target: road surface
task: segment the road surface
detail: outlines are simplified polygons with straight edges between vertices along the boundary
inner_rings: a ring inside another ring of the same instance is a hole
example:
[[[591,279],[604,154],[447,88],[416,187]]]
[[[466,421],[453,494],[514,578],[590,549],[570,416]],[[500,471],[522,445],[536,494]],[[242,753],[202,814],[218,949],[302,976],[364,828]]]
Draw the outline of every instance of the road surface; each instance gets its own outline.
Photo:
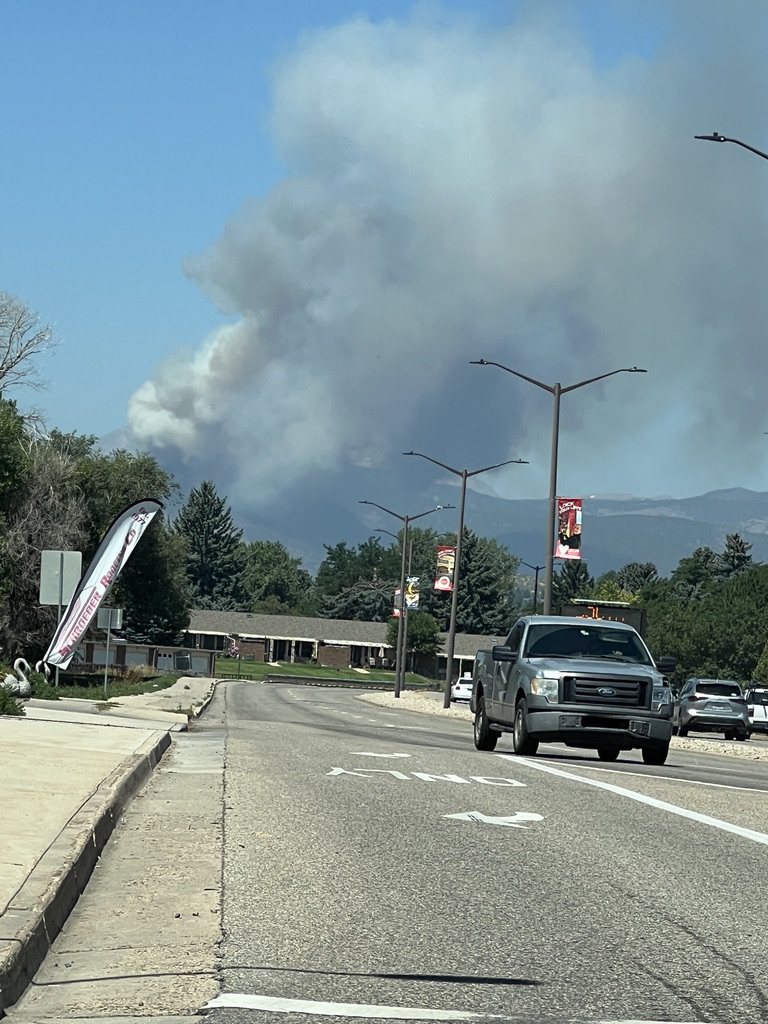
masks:
[[[223,685],[194,732],[180,735],[145,790],[133,801],[83,895],[26,995],[10,1014],[10,1023],[180,1024],[202,1011],[212,1024],[321,1024],[345,1021],[405,1020],[576,1024],[659,1021],[754,1024],[768,1020],[768,975],[764,950],[768,913],[762,894],[768,855],[768,764],[730,757],[675,751],[665,767],[646,767],[634,753],[610,765],[562,747],[542,747],[536,758],[515,758],[505,736],[494,754],[474,750],[469,721],[375,706],[344,690],[232,681]]]
[[[646,768],[635,754],[610,766],[562,747],[543,747],[538,758],[515,758],[505,737],[494,754],[476,752],[467,723],[377,707],[341,690],[248,683],[226,685],[227,732],[222,993],[211,1013],[218,1023],[392,1017],[394,1006],[422,1019],[505,1019],[515,1021],[710,1021],[751,1024],[768,1019],[768,978],[763,950],[768,912],[759,895],[768,860],[768,773],[765,763],[676,752],[665,767]]]

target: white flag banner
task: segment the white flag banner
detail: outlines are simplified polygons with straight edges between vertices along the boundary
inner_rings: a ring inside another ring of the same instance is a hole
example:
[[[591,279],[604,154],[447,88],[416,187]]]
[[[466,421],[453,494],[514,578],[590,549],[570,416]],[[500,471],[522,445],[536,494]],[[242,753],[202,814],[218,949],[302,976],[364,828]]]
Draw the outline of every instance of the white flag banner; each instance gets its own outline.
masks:
[[[101,604],[138,541],[158,511],[163,508],[162,503],[154,499],[146,499],[133,504],[120,513],[108,531],[77,587],[43,659],[46,664],[63,669],[67,668],[78,645]]]

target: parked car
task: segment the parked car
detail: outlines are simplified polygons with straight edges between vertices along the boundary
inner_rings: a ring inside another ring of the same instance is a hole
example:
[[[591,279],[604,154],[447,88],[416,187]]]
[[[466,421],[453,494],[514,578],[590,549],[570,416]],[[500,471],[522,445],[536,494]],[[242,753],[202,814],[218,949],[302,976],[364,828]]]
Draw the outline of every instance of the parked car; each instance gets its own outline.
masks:
[[[750,730],[764,732],[768,732],[768,687],[757,686],[749,688],[745,694],[745,698],[748,706],[748,717]]]
[[[452,685],[451,698],[452,702],[464,702],[469,703],[472,697],[473,683],[473,679],[471,674],[467,674],[456,680]]]
[[[725,733],[725,739],[747,740],[750,732],[747,702],[737,681],[711,679],[689,679],[682,688],[675,702],[673,713],[673,731],[682,737],[688,735],[689,730]]]

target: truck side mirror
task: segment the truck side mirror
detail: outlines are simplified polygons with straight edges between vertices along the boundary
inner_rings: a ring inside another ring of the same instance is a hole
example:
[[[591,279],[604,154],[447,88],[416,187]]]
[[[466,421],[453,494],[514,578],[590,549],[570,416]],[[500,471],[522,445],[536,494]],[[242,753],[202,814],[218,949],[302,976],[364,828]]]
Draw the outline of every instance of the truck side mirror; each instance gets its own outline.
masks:
[[[494,645],[492,649],[492,659],[497,662],[506,662],[508,663],[516,661],[518,655],[510,648],[503,645]]]
[[[656,666],[659,672],[663,674],[668,675],[674,672],[677,664],[676,658],[667,656],[656,659]]]

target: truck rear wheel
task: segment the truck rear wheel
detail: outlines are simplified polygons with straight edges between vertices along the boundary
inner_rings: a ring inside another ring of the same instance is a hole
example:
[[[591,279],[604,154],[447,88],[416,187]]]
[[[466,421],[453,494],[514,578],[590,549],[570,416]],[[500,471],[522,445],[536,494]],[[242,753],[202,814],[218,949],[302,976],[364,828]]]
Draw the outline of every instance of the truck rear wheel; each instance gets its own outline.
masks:
[[[484,751],[493,751],[495,748],[500,737],[499,733],[490,729],[485,706],[485,699],[483,695],[477,697],[477,707],[475,715],[473,732],[474,738],[474,742],[476,749]]]
[[[529,736],[527,725],[527,706],[524,698],[520,698],[516,706],[513,731],[513,749],[515,754],[522,756],[532,756],[536,754],[539,745],[538,741]]]
[[[669,751],[669,743],[663,746],[653,747],[646,747],[642,748],[642,757],[645,764],[659,766],[664,765],[667,759]]]

